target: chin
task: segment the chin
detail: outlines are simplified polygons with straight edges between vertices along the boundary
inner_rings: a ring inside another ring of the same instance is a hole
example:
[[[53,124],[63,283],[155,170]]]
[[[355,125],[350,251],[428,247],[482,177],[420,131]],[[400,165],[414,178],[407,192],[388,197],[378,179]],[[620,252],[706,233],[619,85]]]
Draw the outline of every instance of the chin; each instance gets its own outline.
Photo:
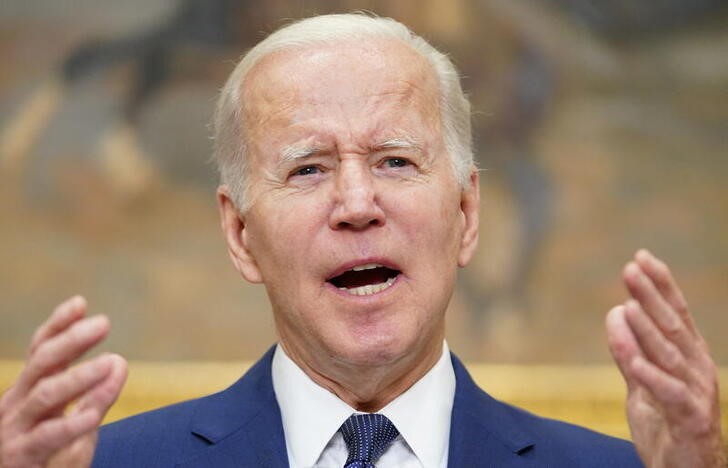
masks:
[[[343,343],[339,343],[337,347],[341,353],[334,353],[338,358],[347,363],[359,366],[382,366],[389,365],[399,360],[403,357],[411,353],[415,344],[412,340],[397,334],[379,334],[364,333],[360,334],[355,334],[353,338]]]

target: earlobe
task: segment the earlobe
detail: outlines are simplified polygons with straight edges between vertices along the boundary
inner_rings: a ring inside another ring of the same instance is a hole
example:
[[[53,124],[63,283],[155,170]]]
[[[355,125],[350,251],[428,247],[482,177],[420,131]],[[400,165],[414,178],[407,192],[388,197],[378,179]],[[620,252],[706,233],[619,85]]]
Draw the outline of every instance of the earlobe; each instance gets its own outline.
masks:
[[[462,267],[466,266],[472,258],[476,249],[478,240],[479,212],[479,173],[474,166],[471,170],[470,181],[470,186],[462,190],[460,207],[464,222],[463,229],[458,257],[458,265]]]
[[[262,283],[263,279],[255,259],[250,249],[248,237],[249,233],[246,230],[246,225],[245,216],[241,214],[230,196],[227,186],[222,185],[217,188],[217,195],[218,207],[220,215],[221,226],[228,248],[228,253],[236,269],[246,281],[253,283]]]

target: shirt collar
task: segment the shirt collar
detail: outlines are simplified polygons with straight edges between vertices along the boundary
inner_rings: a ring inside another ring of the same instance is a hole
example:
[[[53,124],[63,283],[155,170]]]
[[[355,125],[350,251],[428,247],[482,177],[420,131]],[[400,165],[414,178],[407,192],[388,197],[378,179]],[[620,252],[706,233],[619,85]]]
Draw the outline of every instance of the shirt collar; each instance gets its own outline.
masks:
[[[334,394],[314,382],[288,357],[282,347],[278,344],[273,358],[272,367],[273,386],[280,409],[288,454],[292,466],[313,466],[328,443],[346,419],[357,411],[341,400]],[[455,377],[447,345],[444,341],[442,355],[435,365],[418,381],[379,412],[391,420],[423,466],[443,466],[447,455],[451,415],[455,390]]]
[[[279,343],[274,353],[272,365],[272,378],[274,390],[280,408],[286,444],[291,466],[299,466],[308,467],[313,466],[331,438],[354,410],[328,390],[318,385],[305,374],[287,355]]]
[[[424,467],[445,466],[449,442],[450,424],[456,384],[454,372],[447,343],[443,342],[443,354],[430,371],[405,392],[396,398],[379,412],[390,419]]]

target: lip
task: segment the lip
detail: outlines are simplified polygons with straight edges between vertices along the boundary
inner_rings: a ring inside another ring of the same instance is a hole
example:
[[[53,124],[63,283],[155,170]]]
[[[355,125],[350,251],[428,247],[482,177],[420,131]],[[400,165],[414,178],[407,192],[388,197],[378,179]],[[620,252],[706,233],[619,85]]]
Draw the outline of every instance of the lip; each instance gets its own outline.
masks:
[[[340,275],[356,266],[370,264],[376,264],[389,269],[398,271],[400,272],[397,278],[404,273],[403,272],[400,266],[388,259],[379,257],[369,257],[367,258],[359,259],[350,261],[343,264],[327,276],[325,281],[330,284],[332,284],[328,281]]]

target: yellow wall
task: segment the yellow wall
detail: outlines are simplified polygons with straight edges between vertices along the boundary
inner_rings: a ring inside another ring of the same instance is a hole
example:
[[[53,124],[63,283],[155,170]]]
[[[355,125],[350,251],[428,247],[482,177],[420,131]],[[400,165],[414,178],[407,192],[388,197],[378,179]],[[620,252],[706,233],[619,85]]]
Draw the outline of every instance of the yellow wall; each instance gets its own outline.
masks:
[[[494,396],[540,415],[568,421],[619,437],[630,438],[623,409],[625,389],[621,378],[615,366],[529,366],[470,364],[468,368],[478,384]],[[130,375],[122,395],[107,417],[107,421],[111,421],[168,404],[208,394],[225,388],[239,377],[252,363],[244,361],[216,362],[162,362],[136,361],[130,363]],[[20,361],[0,361],[0,389],[6,389],[21,371]],[[728,428],[728,392],[724,389],[721,400],[724,428]],[[721,368],[720,373],[721,382],[728,382],[728,368]]]

